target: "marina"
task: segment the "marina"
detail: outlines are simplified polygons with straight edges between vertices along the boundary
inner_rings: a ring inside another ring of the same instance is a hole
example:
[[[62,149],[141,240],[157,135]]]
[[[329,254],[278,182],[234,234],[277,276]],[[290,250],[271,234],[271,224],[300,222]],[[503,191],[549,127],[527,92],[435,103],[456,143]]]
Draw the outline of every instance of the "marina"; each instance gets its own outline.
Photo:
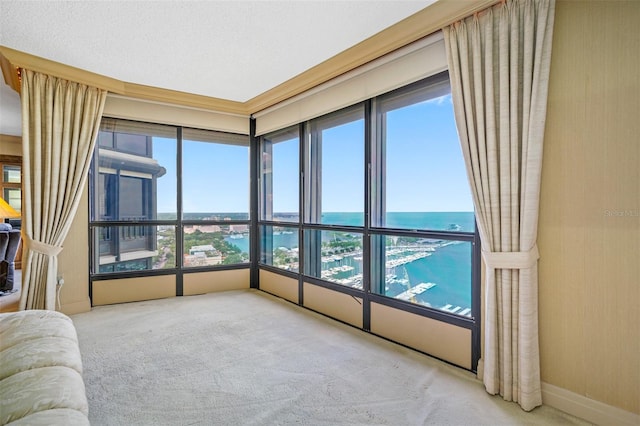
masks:
[[[413,301],[417,295],[421,294],[430,289],[436,286],[437,284],[429,282],[430,283],[420,283],[404,292],[400,294],[394,297],[401,300]]]
[[[323,231],[320,246],[321,254],[315,274],[317,278],[355,289],[371,291],[394,299],[429,307],[459,316],[471,317],[470,296],[470,266],[471,244],[462,241],[417,237],[388,236],[371,241],[377,244],[371,254],[382,251],[382,270],[365,273],[362,233]],[[295,272],[303,269],[299,255],[299,243],[298,232],[289,227],[275,227],[269,230],[273,266]],[[394,213],[387,217],[407,226],[407,220],[428,220],[430,228],[451,232],[474,229],[473,214],[441,213]],[[249,251],[249,234],[234,228],[224,239],[237,246],[243,251]],[[380,273],[379,282],[365,283],[363,275],[374,277]],[[334,214],[340,218],[347,218],[355,215],[348,213]]]

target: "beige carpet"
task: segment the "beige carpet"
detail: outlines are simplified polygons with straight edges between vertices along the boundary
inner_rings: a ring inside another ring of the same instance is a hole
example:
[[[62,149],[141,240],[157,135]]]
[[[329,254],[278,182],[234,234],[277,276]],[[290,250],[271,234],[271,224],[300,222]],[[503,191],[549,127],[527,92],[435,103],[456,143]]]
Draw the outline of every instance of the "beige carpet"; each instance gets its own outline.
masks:
[[[258,291],[247,290],[100,307],[72,317],[78,331],[84,366],[84,375],[90,410],[89,417],[93,425],[424,425],[561,425],[588,424],[549,407],[541,407],[527,414],[516,405],[488,395],[472,374],[350,327]]]

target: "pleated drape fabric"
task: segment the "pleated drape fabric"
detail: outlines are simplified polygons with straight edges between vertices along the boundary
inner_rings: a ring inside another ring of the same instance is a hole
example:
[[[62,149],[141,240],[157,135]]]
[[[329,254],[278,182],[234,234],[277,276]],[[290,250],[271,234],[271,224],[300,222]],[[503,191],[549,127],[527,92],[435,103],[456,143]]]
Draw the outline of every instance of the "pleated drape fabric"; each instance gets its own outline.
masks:
[[[55,310],[57,271],[57,258],[76,212],[85,184],[106,98],[106,91],[28,70],[21,69],[21,82],[24,193],[23,198],[23,276],[20,309],[40,309]]]
[[[484,340],[484,355],[478,367],[478,373],[489,393],[502,395],[505,400],[518,402],[524,410],[528,411],[542,404],[541,394],[538,331],[538,250],[536,246],[543,145],[555,2],[551,0],[508,0],[444,29],[456,122],[473,196],[486,269],[483,336]]]

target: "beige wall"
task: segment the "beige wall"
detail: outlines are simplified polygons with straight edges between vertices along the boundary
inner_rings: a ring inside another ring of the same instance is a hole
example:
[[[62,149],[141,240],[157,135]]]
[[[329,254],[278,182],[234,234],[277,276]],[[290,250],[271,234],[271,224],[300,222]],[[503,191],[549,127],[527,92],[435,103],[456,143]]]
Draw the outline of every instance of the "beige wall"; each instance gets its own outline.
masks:
[[[22,156],[22,141],[21,137],[17,136],[8,135],[0,134],[0,155]]]
[[[350,324],[359,328],[363,328],[363,302],[361,298],[357,298],[350,295],[305,282],[303,283],[303,306],[344,322]]]
[[[539,307],[542,381],[634,413],[640,413],[640,53],[640,1],[557,1],[542,181],[539,233],[540,262]]]
[[[89,311],[91,307],[89,296],[89,251],[88,228],[88,188],[85,186],[75,218],[63,244],[63,249],[58,258],[58,276],[64,277],[64,284],[60,291],[60,310],[67,314],[72,314]]]
[[[283,298],[297,304],[299,301],[298,280],[287,277],[264,270],[260,270],[259,274],[260,290],[262,290]]]
[[[163,275],[161,276],[152,276],[133,278],[94,281],[92,298],[94,306],[166,298],[175,297],[176,291],[176,275]]]
[[[467,369],[471,369],[471,331],[457,326],[376,303],[371,303],[371,332],[424,352]]]
[[[240,269],[217,271],[212,271],[183,274],[183,295],[193,295],[221,291],[244,289],[250,288],[250,270],[248,269]]]

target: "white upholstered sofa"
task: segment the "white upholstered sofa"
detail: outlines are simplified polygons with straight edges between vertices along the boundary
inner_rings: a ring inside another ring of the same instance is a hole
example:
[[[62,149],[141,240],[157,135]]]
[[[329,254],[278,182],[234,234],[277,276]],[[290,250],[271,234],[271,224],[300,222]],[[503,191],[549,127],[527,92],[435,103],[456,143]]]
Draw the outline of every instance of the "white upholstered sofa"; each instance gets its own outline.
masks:
[[[76,331],[70,318],[58,312],[50,311],[32,310],[0,314],[0,425],[89,425],[88,416],[88,406],[82,374],[82,364]]]

